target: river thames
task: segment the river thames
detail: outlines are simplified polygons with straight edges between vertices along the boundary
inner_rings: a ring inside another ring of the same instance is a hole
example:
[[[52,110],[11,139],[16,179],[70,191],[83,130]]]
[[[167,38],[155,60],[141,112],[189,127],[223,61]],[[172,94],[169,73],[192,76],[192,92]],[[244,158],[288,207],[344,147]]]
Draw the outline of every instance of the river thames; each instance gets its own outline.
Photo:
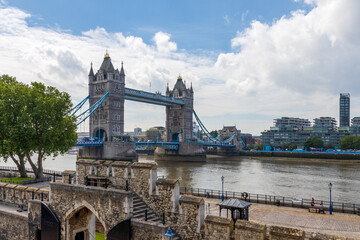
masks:
[[[228,158],[225,157],[221,158],[208,158],[206,162],[158,162],[158,176],[164,176],[168,178],[179,178],[181,186],[221,190],[221,176],[224,176],[224,189],[229,191],[244,192],[259,194],[275,195],[308,199],[314,198],[320,200],[329,200],[329,193],[328,184],[330,180],[333,184],[332,195],[334,201],[350,203],[360,203],[360,165],[359,161],[352,163],[346,163],[318,161],[312,162],[308,160],[304,161],[297,159],[289,159],[275,160],[271,158],[252,158],[246,157]],[[55,159],[49,158],[44,162],[44,169],[61,170],[75,170],[75,166],[76,156],[66,154]],[[139,155],[139,162],[155,162],[153,156]],[[11,159],[6,163],[2,160],[0,165],[15,166]]]

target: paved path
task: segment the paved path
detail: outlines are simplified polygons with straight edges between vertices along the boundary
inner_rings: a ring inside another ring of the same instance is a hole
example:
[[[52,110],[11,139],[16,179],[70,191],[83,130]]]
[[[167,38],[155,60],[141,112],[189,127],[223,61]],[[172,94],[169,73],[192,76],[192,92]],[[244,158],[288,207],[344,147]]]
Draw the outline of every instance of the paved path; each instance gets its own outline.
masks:
[[[334,213],[331,216],[327,211],[326,214],[310,213],[309,214],[308,209],[295,208],[261,204],[253,203],[249,210],[249,220],[265,224],[268,226],[274,225],[278,226],[291,227],[301,229],[307,232],[317,232],[341,235],[354,238],[360,238],[360,216],[354,214]],[[219,216],[219,208],[216,204],[220,200],[212,199],[205,199],[206,210],[206,214],[216,215]],[[222,216],[227,217],[227,211],[222,209]],[[230,210],[228,213],[229,218],[231,215]]]

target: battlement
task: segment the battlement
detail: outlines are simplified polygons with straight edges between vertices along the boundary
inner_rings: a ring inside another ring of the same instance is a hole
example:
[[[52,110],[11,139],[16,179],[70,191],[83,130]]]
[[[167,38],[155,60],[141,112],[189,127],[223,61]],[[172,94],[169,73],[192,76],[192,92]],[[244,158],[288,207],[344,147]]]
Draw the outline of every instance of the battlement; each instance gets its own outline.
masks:
[[[28,205],[29,200],[36,200],[49,201],[49,191],[46,189],[37,188],[20,185],[5,183],[0,182],[0,202],[17,205],[22,205],[27,207]]]

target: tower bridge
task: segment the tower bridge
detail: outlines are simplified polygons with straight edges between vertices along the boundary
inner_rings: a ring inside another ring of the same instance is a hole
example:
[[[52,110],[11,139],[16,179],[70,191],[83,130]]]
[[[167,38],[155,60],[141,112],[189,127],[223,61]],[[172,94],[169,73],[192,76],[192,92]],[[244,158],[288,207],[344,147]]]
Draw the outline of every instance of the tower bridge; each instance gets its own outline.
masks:
[[[101,159],[130,160],[137,159],[137,155],[135,149],[136,145],[143,146],[147,143],[138,143],[123,141],[125,137],[124,132],[124,106],[125,100],[133,101],[164,106],[166,109],[166,139],[165,143],[151,143],[159,147],[155,153],[159,158],[165,160],[176,157],[188,157],[195,160],[204,160],[206,156],[202,145],[220,146],[234,148],[231,142],[221,142],[215,138],[211,143],[194,142],[192,128],[194,110],[193,105],[194,93],[192,85],[188,88],[180,75],[178,78],[172,90],[167,85],[166,95],[138,90],[125,87],[125,72],[122,62],[120,70],[114,68],[108,53],[106,53],[99,69],[95,74],[92,64],[88,76],[89,96],[79,103],[74,109],[74,114],[82,107],[88,98],[91,107],[77,117],[79,125],[89,118],[89,134],[95,140],[78,142],[80,157],[85,157]]]

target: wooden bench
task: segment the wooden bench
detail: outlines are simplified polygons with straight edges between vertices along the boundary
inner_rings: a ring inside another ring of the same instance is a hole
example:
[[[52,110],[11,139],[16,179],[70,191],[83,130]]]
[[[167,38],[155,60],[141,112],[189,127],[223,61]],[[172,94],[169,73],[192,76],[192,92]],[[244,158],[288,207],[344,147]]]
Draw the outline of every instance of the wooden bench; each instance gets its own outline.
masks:
[[[308,209],[309,212],[311,212],[311,210],[315,210],[315,213],[321,213],[325,214],[325,212],[324,207],[314,206],[310,206]]]

